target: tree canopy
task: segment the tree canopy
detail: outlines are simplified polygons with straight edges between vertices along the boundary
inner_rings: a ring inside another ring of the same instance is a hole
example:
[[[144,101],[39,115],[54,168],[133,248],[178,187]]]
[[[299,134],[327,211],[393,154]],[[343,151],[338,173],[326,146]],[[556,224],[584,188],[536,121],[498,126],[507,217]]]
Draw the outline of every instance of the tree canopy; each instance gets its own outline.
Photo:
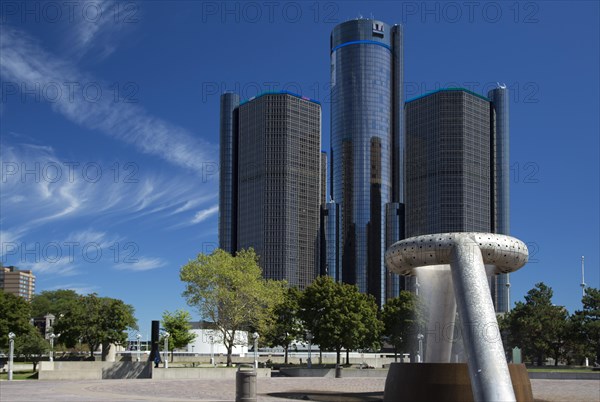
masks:
[[[381,318],[384,325],[384,329],[383,334],[388,342],[394,347],[394,352],[396,359],[398,351],[404,352],[408,350],[411,345],[411,341],[420,331],[425,321],[425,314],[423,305],[414,293],[402,290],[397,298],[389,299],[384,306],[381,313]]]
[[[39,294],[34,295],[31,302],[31,313],[33,318],[41,318],[48,314],[52,314],[58,318],[62,314],[72,309],[80,300],[80,295],[74,291],[69,289],[57,289],[59,290],[43,291]]]
[[[106,297],[98,297],[96,293],[83,296],[79,296],[78,304],[70,306],[55,323],[54,332],[67,347],[72,347],[80,341],[88,345],[91,356],[99,346],[103,345],[103,358],[105,357],[111,343],[122,344],[126,342],[128,335],[126,330],[137,328],[133,307],[120,300]]]
[[[186,346],[196,338],[196,334],[189,331],[191,327],[190,323],[191,319],[191,315],[186,310],[177,310],[174,312],[164,311],[162,318],[162,326],[169,334],[168,346],[171,352],[175,349],[181,348]],[[172,353],[170,358],[173,358]]]
[[[520,347],[526,356],[536,361],[538,365],[542,365],[546,357],[552,355],[556,364],[567,339],[567,323],[568,313],[564,307],[553,305],[552,300],[553,293],[552,289],[543,283],[537,283],[534,288],[529,291],[525,297],[525,303],[517,302],[515,306],[501,321],[502,331],[509,335],[505,347],[510,348],[516,346]]]
[[[31,309],[29,303],[23,298],[0,290],[0,348],[8,348],[8,333],[12,332],[18,337],[19,337],[28,333],[30,329],[29,319],[31,314]]]
[[[571,323],[573,330],[570,335],[578,341],[574,346],[579,346],[578,351],[581,357],[592,357],[595,363],[600,364],[600,290],[592,287],[586,287],[584,295],[582,299],[582,309],[575,312],[571,318]]]
[[[16,355],[25,357],[26,361],[32,362],[34,371],[35,371],[38,363],[41,359],[43,354],[47,352],[50,348],[48,341],[42,336],[37,328],[31,325],[30,324],[27,332],[16,337],[15,340],[14,350]]]
[[[302,322],[299,317],[299,304],[302,293],[297,289],[293,287],[289,287],[285,292],[281,302],[274,306],[273,313],[262,332],[263,336],[261,338],[262,342],[270,347],[282,346],[285,352],[284,357],[284,363],[288,364],[288,352],[289,346],[293,341],[301,339],[305,331]]]
[[[231,366],[231,355],[233,346],[242,343],[236,333],[241,330],[250,330],[261,328],[272,313],[273,307],[280,302],[283,296],[283,282],[267,280],[262,277],[262,271],[258,264],[258,258],[253,249],[241,250],[234,256],[218,248],[210,254],[200,253],[195,260],[191,260],[180,269],[180,279],[187,285],[183,294],[189,305],[197,308],[202,317],[214,323],[227,350],[227,364]]]
[[[336,351],[338,365],[340,361],[340,355],[342,348],[348,350],[376,348],[378,344],[379,336],[383,326],[377,315],[377,306],[373,297],[359,292],[357,286],[335,282],[330,276],[321,276],[305,289],[300,302],[300,315],[305,323],[306,327],[313,335],[313,342],[320,345],[322,349]]]

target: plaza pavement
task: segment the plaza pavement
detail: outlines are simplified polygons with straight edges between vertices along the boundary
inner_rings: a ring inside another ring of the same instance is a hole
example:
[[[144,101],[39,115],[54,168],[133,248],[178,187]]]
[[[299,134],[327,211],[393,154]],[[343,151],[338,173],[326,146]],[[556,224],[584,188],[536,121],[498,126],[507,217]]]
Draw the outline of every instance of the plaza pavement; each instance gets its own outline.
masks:
[[[0,382],[0,402],[27,402],[50,401],[59,402],[82,401],[192,401],[233,401],[235,397],[235,380],[144,380],[37,381],[31,380]],[[270,401],[301,400],[350,402],[359,401],[377,401],[382,400],[385,378],[296,378],[275,377],[258,379],[258,401]],[[576,402],[581,401],[600,401],[600,381],[588,380],[532,380],[533,393],[536,401]]]

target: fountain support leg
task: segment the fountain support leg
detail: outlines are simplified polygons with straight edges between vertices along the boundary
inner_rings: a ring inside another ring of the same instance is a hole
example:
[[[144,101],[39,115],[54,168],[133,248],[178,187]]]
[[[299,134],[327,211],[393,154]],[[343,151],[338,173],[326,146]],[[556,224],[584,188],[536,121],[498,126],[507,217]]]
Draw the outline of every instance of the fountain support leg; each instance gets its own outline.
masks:
[[[470,378],[475,401],[516,401],[495,313],[481,251],[477,243],[466,236],[458,236],[452,251],[451,269],[455,295],[461,323],[463,340],[466,351]]]

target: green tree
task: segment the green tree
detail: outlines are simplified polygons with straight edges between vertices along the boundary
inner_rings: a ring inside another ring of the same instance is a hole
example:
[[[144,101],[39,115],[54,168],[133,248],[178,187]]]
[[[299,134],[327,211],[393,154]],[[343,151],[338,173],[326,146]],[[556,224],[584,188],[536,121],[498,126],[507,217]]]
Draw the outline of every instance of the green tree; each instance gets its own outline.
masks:
[[[91,358],[96,349],[101,345],[103,346],[102,358],[105,359],[111,344],[124,344],[128,336],[126,330],[137,328],[133,307],[120,300],[104,297],[98,297],[96,293],[80,297],[77,304],[69,308],[55,323],[54,333],[60,336],[61,341],[68,347],[73,347],[80,341],[88,345]]]
[[[30,325],[29,321],[30,319],[31,311],[29,303],[23,298],[0,290],[0,347],[4,348],[8,348],[8,333],[13,332],[18,337],[22,336],[28,333]]]
[[[572,317],[572,321],[575,328],[576,333],[581,344],[581,350],[585,356],[593,357],[595,363],[600,365],[600,290],[592,287],[585,288],[585,293],[582,299],[583,309],[575,312]]]
[[[381,316],[384,326],[383,334],[394,349],[394,353],[395,361],[397,361],[397,355],[399,350],[403,352],[407,350],[411,343],[411,336],[418,333],[424,324],[425,320],[424,308],[422,304],[414,293],[406,291],[401,291],[398,297],[388,300],[382,309]]]
[[[43,354],[47,352],[50,348],[47,340],[43,338],[38,329],[31,325],[29,325],[28,331],[15,338],[15,343],[14,348],[16,356],[23,356],[27,361],[31,361],[33,364],[33,370],[35,371],[38,363],[41,359]]]
[[[328,276],[321,276],[306,288],[300,301],[300,315],[306,327],[313,334],[313,342],[325,350],[334,350],[337,354],[336,358],[337,364],[340,364],[341,351],[344,347],[348,351],[356,349],[376,348],[383,325],[377,316],[377,307],[373,297],[359,292],[357,287],[353,285],[338,283]]]
[[[174,312],[164,311],[162,318],[162,326],[169,334],[168,345],[171,352],[171,361],[173,361],[173,350],[187,346],[191,342],[196,338],[196,334],[190,332],[191,327],[190,323],[191,319],[191,315],[186,310],[177,310]],[[161,339],[161,344],[165,340]]]
[[[236,334],[241,330],[249,330],[263,327],[271,314],[273,307],[279,303],[283,296],[283,286],[285,282],[266,280],[262,277],[262,271],[258,264],[258,258],[253,249],[238,251],[235,257],[220,249],[216,249],[211,255],[200,253],[195,260],[191,260],[180,269],[180,279],[187,284],[183,294],[189,305],[197,308],[202,317],[213,322],[216,327],[227,350],[227,365],[231,367],[231,356],[234,345],[242,344],[242,340]]]
[[[567,339],[565,345],[566,352],[564,356],[568,365],[570,365],[576,362],[583,365],[586,357],[589,357],[594,355],[593,345],[588,342],[587,335],[585,329],[585,324],[584,315],[578,311],[571,315],[567,323]]]
[[[34,295],[31,301],[32,318],[41,318],[48,314],[53,314],[57,319],[62,314],[70,310],[79,302],[80,296],[75,291],[66,289],[58,289],[60,290],[47,291],[43,291],[39,294]]]
[[[564,353],[564,348],[567,337],[568,313],[564,307],[552,305],[552,299],[553,293],[551,288],[542,283],[537,283],[534,288],[529,291],[525,297],[525,303],[517,302],[514,308],[501,321],[503,333],[507,334],[508,338],[505,345],[509,350],[511,346],[519,346],[523,351],[525,355],[536,361],[541,366],[548,355],[552,355],[555,359],[555,365]]]
[[[284,363],[288,365],[288,352],[291,342],[300,339],[305,332],[301,321],[299,317],[299,303],[302,293],[297,289],[293,287],[289,287],[285,292],[283,300],[274,307],[273,313],[264,330],[261,339],[263,343],[270,347],[282,346],[285,352],[284,359]]]

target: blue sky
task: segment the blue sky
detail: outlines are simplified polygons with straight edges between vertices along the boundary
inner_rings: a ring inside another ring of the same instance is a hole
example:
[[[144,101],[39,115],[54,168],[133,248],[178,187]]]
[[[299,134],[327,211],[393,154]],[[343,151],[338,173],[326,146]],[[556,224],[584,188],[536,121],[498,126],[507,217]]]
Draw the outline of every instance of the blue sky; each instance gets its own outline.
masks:
[[[512,301],[518,300],[540,280],[554,288],[554,302],[572,311],[580,307],[580,257],[586,255],[586,283],[600,288],[599,225],[599,7],[597,2],[396,2],[277,1],[273,2],[170,1],[2,2],[0,46],[1,79],[0,128],[2,174],[0,233],[2,263],[35,270],[38,291],[65,288],[119,298],[134,306],[142,332],[148,334],[151,319],[159,319],[164,311],[188,307],[181,295],[183,286],[178,277],[179,268],[199,252],[210,252],[217,246],[218,196],[218,132],[219,94],[232,89],[247,98],[268,90],[290,90],[323,102],[322,149],[329,150],[329,33],[337,23],[361,16],[405,25],[405,90],[407,99],[441,87],[462,86],[483,94],[500,82],[511,89],[511,232],[530,246],[531,262],[512,276]]]

